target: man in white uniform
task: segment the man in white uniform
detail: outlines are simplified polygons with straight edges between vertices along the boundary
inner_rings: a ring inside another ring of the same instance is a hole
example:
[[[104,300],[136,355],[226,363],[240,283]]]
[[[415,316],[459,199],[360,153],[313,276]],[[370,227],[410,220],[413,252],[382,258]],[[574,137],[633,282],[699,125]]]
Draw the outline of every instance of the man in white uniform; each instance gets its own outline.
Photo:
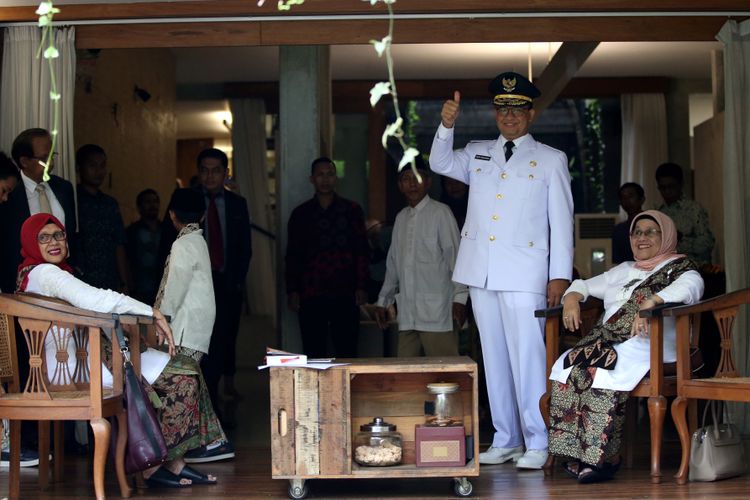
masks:
[[[571,278],[573,257],[573,206],[566,155],[534,140],[527,132],[535,114],[532,100],[541,94],[532,83],[518,73],[508,72],[497,76],[489,85],[500,135],[497,140],[470,142],[464,149],[453,151],[453,128],[460,108],[460,92],[443,104],[441,122],[432,145],[429,167],[434,171],[470,185],[468,213],[460,235],[462,239],[452,280],[468,285],[481,340],[490,405],[495,433],[491,447],[478,458],[481,464],[497,464],[513,460],[519,468],[540,469],[547,458],[547,431],[539,409],[539,399],[546,389],[545,350],[543,336],[543,320],[534,317],[534,310],[558,304]]]

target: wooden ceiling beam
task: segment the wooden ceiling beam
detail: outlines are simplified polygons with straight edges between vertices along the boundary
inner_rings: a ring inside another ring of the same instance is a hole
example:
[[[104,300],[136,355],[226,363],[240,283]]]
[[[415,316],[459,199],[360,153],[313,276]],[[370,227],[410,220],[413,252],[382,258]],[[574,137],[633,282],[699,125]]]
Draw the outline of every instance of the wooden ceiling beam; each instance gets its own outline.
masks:
[[[602,18],[468,19],[399,20],[394,26],[394,40],[398,43],[485,43],[559,41],[565,42],[614,41],[714,41],[717,33],[726,20],[718,17],[608,17]],[[372,39],[380,39],[387,31],[387,20],[356,20],[352,21],[296,21],[189,23],[173,23],[106,25],[79,25],[76,29],[76,48],[123,48],[168,47],[312,45],[323,44],[367,44]]]
[[[268,0],[259,8],[256,1],[244,0],[223,0],[219,1],[146,2],[121,3],[104,2],[89,4],[68,4],[60,6],[61,11],[55,18],[61,21],[86,20],[142,19],[208,17],[273,16],[348,15],[369,15],[386,13],[386,8],[381,2],[372,7],[368,2],[348,0],[307,1],[286,12],[278,12],[276,0]],[[648,0],[528,0],[515,5],[506,3],[501,5],[495,0],[411,0],[393,3],[393,9],[398,14],[502,13],[533,13],[556,12],[570,13],[587,12],[688,12],[748,11],[747,0],[662,0],[655,2]],[[36,17],[35,6],[0,7],[0,21],[9,22],[34,21]]]
[[[557,98],[560,93],[574,77],[599,44],[599,42],[565,42],[557,51],[535,83],[542,95],[536,101],[534,105],[537,115],[543,112]]]
[[[669,79],[660,77],[625,77],[621,78],[572,78],[556,97],[565,98],[588,98],[617,97],[624,93],[663,93],[667,91]],[[489,82],[485,79],[457,80],[398,80],[397,85],[399,97],[402,102],[409,100],[443,100],[452,96],[454,90],[460,90],[463,99],[472,99],[487,100],[488,106],[491,98],[487,88]],[[332,104],[334,113],[368,113],[370,109],[369,98],[369,91],[376,81],[364,81],[338,80],[332,82]],[[274,82],[233,82],[223,84],[223,98],[263,98],[269,113],[278,113],[278,84]]]

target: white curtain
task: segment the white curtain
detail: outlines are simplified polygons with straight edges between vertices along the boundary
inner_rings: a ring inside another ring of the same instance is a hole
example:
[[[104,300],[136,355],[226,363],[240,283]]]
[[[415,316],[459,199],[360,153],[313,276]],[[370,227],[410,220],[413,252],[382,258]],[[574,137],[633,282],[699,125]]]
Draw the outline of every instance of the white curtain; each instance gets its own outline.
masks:
[[[233,165],[240,193],[247,199],[252,223],[272,233],[274,228],[269,185],[268,170],[266,160],[265,105],[262,99],[234,99],[229,101],[233,119],[232,127]],[[250,309],[253,314],[269,316],[275,319],[276,313],[276,287],[275,240],[256,230],[252,230],[253,254],[247,279],[247,286]]]
[[[739,22],[731,20],[726,22],[718,34],[717,39],[724,44],[725,100],[724,144],[723,148],[724,236],[727,291],[733,291],[747,287],[750,283],[747,261],[750,245],[750,21]],[[750,343],[748,339],[747,310],[741,312],[734,326],[734,352],[738,371],[744,375],[750,374]],[[743,426],[745,433],[750,432],[750,413],[745,405],[734,405],[735,422]]]
[[[53,131],[53,107],[50,97],[51,82],[48,61],[41,56],[36,58],[41,40],[41,29],[33,26],[22,26],[5,28],[0,92],[0,146],[9,156],[13,140],[22,130],[38,127]],[[76,60],[75,49],[75,28],[53,28],[54,44],[60,56],[52,60],[58,92],[61,96],[58,114],[57,160],[54,173],[70,181],[75,185],[73,119]]]
[[[662,200],[657,188],[654,176],[657,167],[662,163],[667,161],[667,132],[665,99],[663,94],[623,94],[621,99],[622,140],[621,167],[621,184],[628,182],[636,182],[645,189],[646,201],[644,208],[654,208],[660,205]]]

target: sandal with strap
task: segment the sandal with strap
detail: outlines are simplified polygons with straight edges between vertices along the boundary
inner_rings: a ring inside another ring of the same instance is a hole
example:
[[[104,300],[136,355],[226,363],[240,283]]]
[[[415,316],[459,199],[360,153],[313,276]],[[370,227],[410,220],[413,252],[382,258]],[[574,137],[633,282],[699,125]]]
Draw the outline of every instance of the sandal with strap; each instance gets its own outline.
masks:
[[[581,468],[578,477],[578,482],[581,484],[588,484],[606,481],[614,478],[615,473],[619,470],[621,462],[614,464],[606,463],[600,467],[595,466],[588,464],[581,463]]]
[[[183,468],[179,474],[179,477],[191,480],[193,485],[216,484],[217,480],[213,480],[209,479],[208,475],[199,472],[186,464]]]
[[[577,480],[579,476],[579,472],[581,468],[581,462],[578,460],[574,460],[563,463],[563,470],[571,477]]]
[[[147,478],[145,478],[145,483],[151,488],[187,488],[192,486],[192,483],[185,484],[181,483],[181,479],[191,479],[173,473],[163,466],[160,466],[153,474]]]

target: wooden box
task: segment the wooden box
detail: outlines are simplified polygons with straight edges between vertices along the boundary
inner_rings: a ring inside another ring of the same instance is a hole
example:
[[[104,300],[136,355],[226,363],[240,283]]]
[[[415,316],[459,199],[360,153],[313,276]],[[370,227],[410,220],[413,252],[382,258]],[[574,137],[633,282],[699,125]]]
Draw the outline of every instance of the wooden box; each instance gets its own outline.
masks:
[[[475,459],[458,466],[416,467],[415,427],[424,423],[424,403],[427,391],[426,385],[437,381],[458,383],[463,406],[463,434],[475,437],[473,455],[478,456],[478,400],[476,363],[466,357],[444,358],[375,358],[351,360],[352,364],[319,371],[302,368],[278,367],[270,368],[272,476],[277,479],[372,478],[383,477],[473,477],[479,475],[479,465]],[[403,438],[403,459],[401,465],[386,467],[361,467],[352,460],[352,439],[360,430],[360,425],[368,423],[377,416],[396,426]]]
[[[417,425],[415,432],[415,440],[416,462],[417,467],[438,467],[463,466],[466,462],[466,453],[465,446],[466,438],[464,426],[441,427]]]

